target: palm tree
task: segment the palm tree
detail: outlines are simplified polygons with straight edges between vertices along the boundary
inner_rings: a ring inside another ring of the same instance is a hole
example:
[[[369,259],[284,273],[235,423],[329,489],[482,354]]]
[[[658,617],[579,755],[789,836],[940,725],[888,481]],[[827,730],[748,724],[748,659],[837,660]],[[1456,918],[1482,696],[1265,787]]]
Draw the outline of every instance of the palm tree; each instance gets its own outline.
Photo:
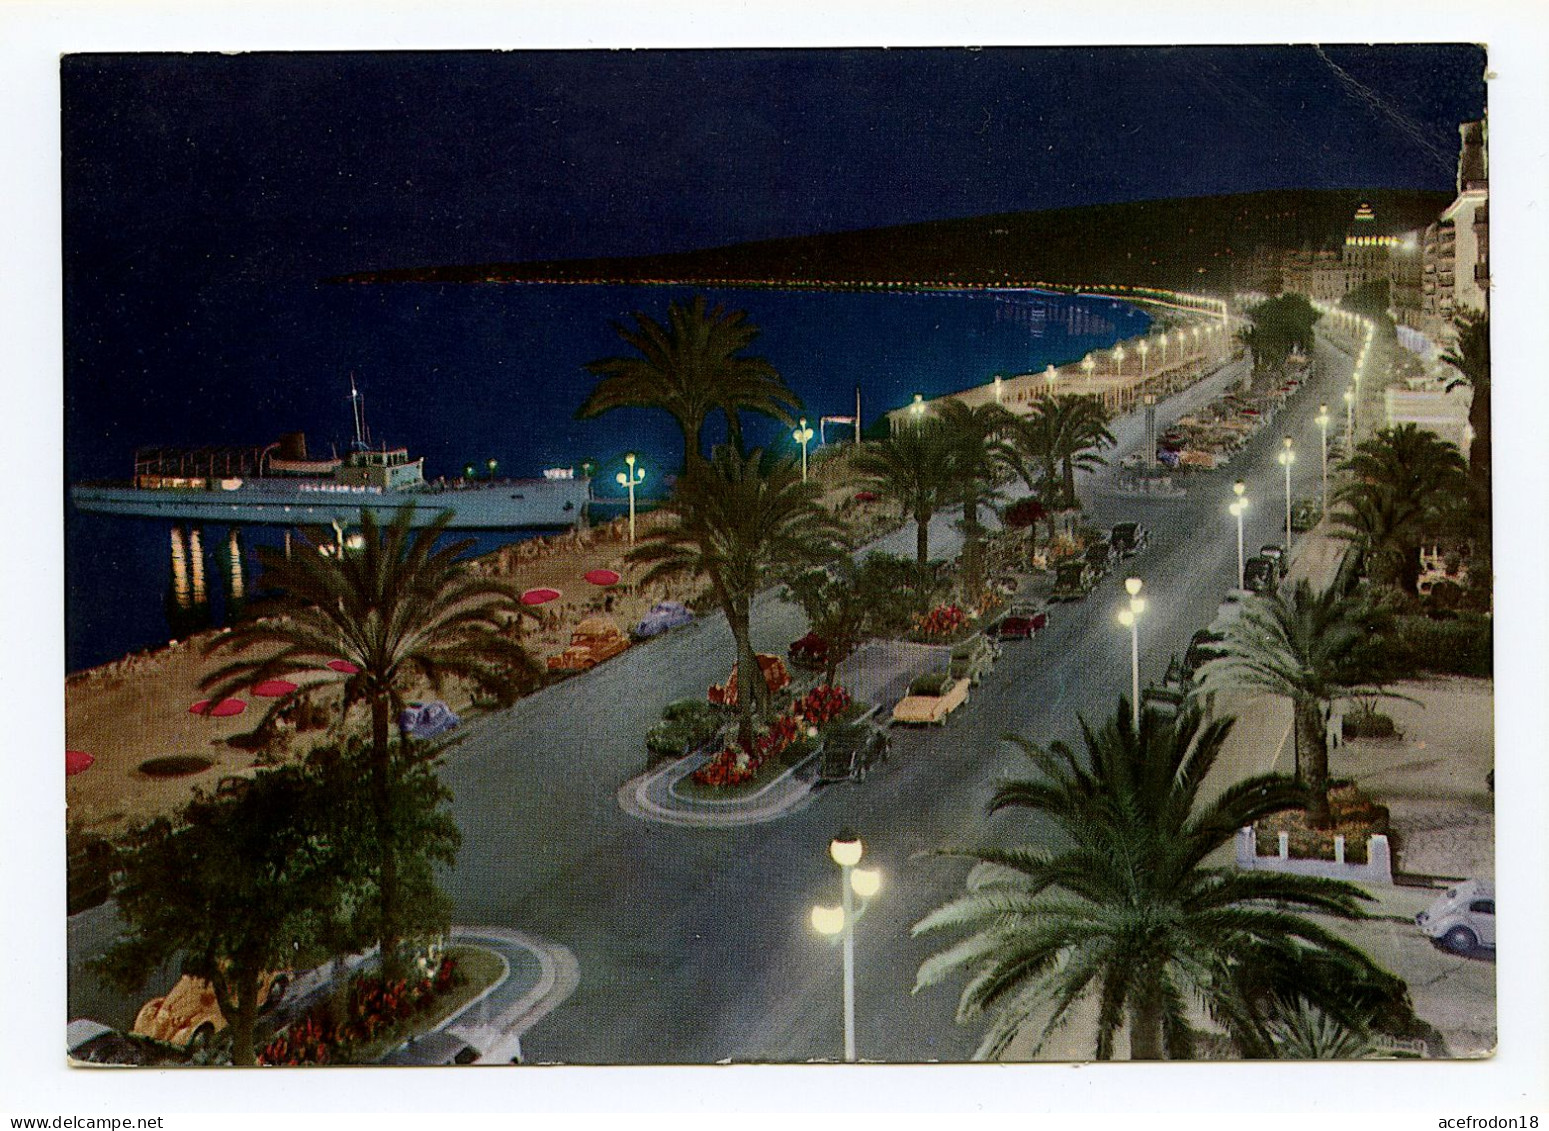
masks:
[[[1016,456],[1007,438],[1014,418],[1000,406],[992,403],[971,407],[960,401],[949,399],[940,406],[939,417],[944,428],[950,466],[949,473],[957,499],[962,507],[964,540],[962,554],[964,584],[969,594],[977,598],[983,586],[983,567],[981,550],[984,528],[979,519],[979,507],[993,504],[999,496],[998,484],[1016,464]]]
[[[677,522],[652,532],[628,556],[648,566],[641,583],[677,576],[707,577],[734,637],[739,674],[740,739],[750,749],[755,723],[768,712],[768,693],[751,642],[751,604],[775,571],[798,571],[836,555],[840,528],[818,501],[821,489],[816,482],[802,483],[798,467],[787,459],[766,470],[762,449],[743,455],[730,445],[717,446],[709,462],[691,467],[664,508]]]
[[[918,564],[923,568],[929,560],[929,524],[934,514],[951,500],[956,492],[952,476],[951,450],[944,425],[934,419],[915,424],[903,424],[882,440],[863,445],[853,458],[851,467],[860,483],[874,487],[881,493],[899,503],[906,517],[911,517],[916,524],[916,555]]]
[[[1297,779],[1308,785],[1308,818],[1315,827],[1327,827],[1330,821],[1328,756],[1325,721],[1333,699],[1381,693],[1383,679],[1376,635],[1388,625],[1388,616],[1359,599],[1341,595],[1334,587],[1315,592],[1307,579],[1298,580],[1288,598],[1279,594],[1261,595],[1246,602],[1239,616],[1225,627],[1222,641],[1212,646],[1215,656],[1200,668],[1198,690],[1207,695],[1223,689],[1241,689],[1283,696],[1293,704]]]
[[[1075,470],[1094,470],[1107,462],[1099,453],[1116,442],[1107,426],[1109,418],[1098,397],[1066,394],[1058,396],[1044,395],[1034,404],[1032,413],[1021,419],[1014,433],[1014,445],[1023,458],[1040,469],[1045,482],[1062,484],[1061,504],[1066,507],[1079,506],[1075,486]],[[1025,466],[1019,472],[1030,486],[1034,486]]]
[[[1041,1014],[1043,1040],[1066,1021],[1077,1002],[1096,998],[1096,1058],[1111,1059],[1119,1031],[1127,1029],[1132,1059],[1185,1058],[1194,1054],[1197,1035],[1187,1005],[1198,1000],[1243,1050],[1260,1047],[1266,1005],[1242,994],[1237,971],[1318,963],[1334,965],[1355,985],[1394,980],[1359,951],[1297,911],[1315,911],[1351,921],[1362,917],[1359,901],[1371,898],[1354,885],[1315,877],[1205,866],[1205,860],[1256,819],[1300,804],[1304,790],[1284,775],[1259,775],[1230,786],[1206,804],[1198,796],[1234,720],[1206,721],[1193,706],[1171,720],[1147,711],[1137,732],[1122,698],[1113,718],[1099,732],[1082,723],[1086,759],[1058,741],[1044,750],[1013,738],[1032,759],[1041,776],[1000,785],[988,811],[1026,810],[1051,822],[1061,835],[1054,849],[1023,845],[947,853],[975,859],[965,893],[917,922],[914,934],[948,930],[967,932],[960,941],[927,959],[918,970],[916,991],[964,970],[969,976],[958,1006],[959,1022],[992,1019],[976,1056],[996,1057]],[[1320,1007],[1337,1008],[1320,990],[1331,981],[1317,977],[1309,990]]]
[[[1394,572],[1401,588],[1412,595],[1417,595],[1420,545],[1458,506],[1466,489],[1466,470],[1458,448],[1411,423],[1382,431],[1360,444],[1346,466],[1353,478],[1336,491],[1335,500],[1344,507],[1331,515],[1340,536],[1361,545],[1367,554],[1385,559]]]
[[[1491,363],[1488,313],[1465,309],[1454,318],[1456,340],[1453,348],[1441,354],[1441,360],[1455,368],[1460,375],[1447,385],[1448,392],[1464,384],[1473,390],[1469,413],[1472,438],[1469,449],[1469,473],[1484,504],[1484,514],[1489,514],[1488,502],[1491,485]]]
[[[760,333],[741,311],[728,312],[721,304],[709,309],[701,295],[687,302],[669,304],[667,325],[663,326],[642,312],[634,312],[635,328],[615,324],[615,331],[640,356],[611,357],[588,363],[588,371],[603,378],[576,412],[579,418],[589,418],[622,407],[655,407],[667,410],[679,425],[684,441],[684,467],[702,460],[704,426],[714,411],[725,415],[733,445],[742,450],[740,411],[748,410],[791,423],[791,413],[801,402],[766,359],[742,355]]]
[[[264,583],[284,593],[278,614],[238,625],[209,645],[209,652],[241,653],[263,648],[262,656],[235,659],[201,681],[214,703],[243,686],[300,673],[313,674],[335,660],[354,670],[336,680],[310,681],[277,702],[273,710],[344,683],[343,717],[356,702],[369,709],[371,767],[382,845],[392,844],[392,788],[395,766],[390,738],[391,722],[405,704],[405,693],[423,678],[437,686],[445,676],[460,677],[506,700],[520,687],[537,681],[539,668],[511,632],[520,614],[530,615],[505,583],[474,573],[461,555],[474,544],[470,538],[435,549],[451,517],[448,511],[415,533],[412,509],[405,509],[384,529],[369,509],[361,512],[363,548],[328,553],[304,536],[290,555],[260,549]],[[381,952],[386,963],[396,962],[397,924],[405,910],[399,906],[398,862],[391,851],[383,851],[380,882]]]

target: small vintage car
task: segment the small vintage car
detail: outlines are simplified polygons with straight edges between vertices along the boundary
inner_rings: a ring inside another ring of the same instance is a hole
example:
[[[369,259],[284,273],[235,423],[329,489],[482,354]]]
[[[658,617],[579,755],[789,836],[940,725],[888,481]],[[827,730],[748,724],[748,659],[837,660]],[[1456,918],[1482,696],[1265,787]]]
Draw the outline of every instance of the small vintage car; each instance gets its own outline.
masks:
[[[968,700],[969,679],[953,676],[949,671],[919,676],[910,684],[907,695],[896,704],[892,712],[891,723],[944,725],[950,713]]]
[[[182,1047],[200,1048],[227,1026],[227,1021],[217,1001],[215,991],[207,980],[184,974],[167,994],[146,1001],[137,1014],[132,1033]],[[272,972],[260,979],[259,1008],[263,1009],[275,1004],[283,997],[289,984],[289,975],[284,972]]]
[[[1033,603],[1020,602],[1013,603],[1007,612],[991,629],[998,640],[1003,641],[1010,639],[1030,639],[1047,626],[1049,618],[1047,610]]]
[[[818,765],[817,780],[824,783],[848,780],[863,781],[870,769],[879,763],[887,761],[890,749],[890,740],[885,730],[870,721],[861,721],[831,728],[825,738]]]
[[[830,647],[826,639],[813,631],[806,634],[788,646],[788,660],[794,665],[810,668],[822,668],[827,661]]]
[[[1425,935],[1457,953],[1470,954],[1482,945],[1494,949],[1496,943],[1494,890],[1491,881],[1469,880],[1449,889],[1416,917],[1416,924]]]
[[[756,657],[767,687],[772,695],[788,687],[792,679],[785,664],[778,656],[759,652]],[[706,696],[711,704],[729,707],[735,706],[738,701],[738,664],[734,664],[725,684],[711,685]]]
[[[662,601],[654,604],[642,618],[634,630],[634,635],[642,640],[694,622],[694,613],[681,603],[672,601]]]
[[[570,645],[563,652],[548,658],[547,665],[550,671],[585,671],[627,649],[630,643],[629,638],[610,617],[597,616],[583,619],[573,631]]]
[[[1049,599],[1052,602],[1083,600],[1096,583],[1096,579],[1085,560],[1075,559],[1062,562],[1056,567],[1056,575]]]
[[[949,671],[956,678],[967,679],[972,686],[977,686],[999,657],[999,650],[991,640],[981,633],[976,635],[954,646],[951,653]]]
[[[1110,535],[1110,544],[1114,551],[1121,559],[1128,558],[1143,551],[1148,544],[1149,534],[1145,527],[1135,522],[1125,522],[1113,525]]]
[[[1253,593],[1273,594],[1277,589],[1279,580],[1279,568],[1274,559],[1266,556],[1255,556],[1247,560],[1244,569],[1244,583],[1246,588]]]
[[[398,718],[400,733],[405,737],[428,739],[456,728],[460,723],[460,718],[445,702],[437,700],[426,703],[412,703],[401,712]]]

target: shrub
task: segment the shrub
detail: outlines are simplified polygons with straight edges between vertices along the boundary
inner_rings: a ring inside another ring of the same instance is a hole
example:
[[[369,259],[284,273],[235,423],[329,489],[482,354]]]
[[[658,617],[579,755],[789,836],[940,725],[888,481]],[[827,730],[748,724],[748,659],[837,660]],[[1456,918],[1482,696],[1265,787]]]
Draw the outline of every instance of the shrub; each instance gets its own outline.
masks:
[[[1392,718],[1370,706],[1363,706],[1343,718],[1342,733],[1345,738],[1387,738],[1396,735],[1396,726]]]
[[[1394,661],[1407,671],[1485,677],[1493,676],[1493,626],[1490,617],[1473,614],[1462,614],[1454,619],[1437,620],[1424,616],[1402,616],[1397,619],[1390,643]]]

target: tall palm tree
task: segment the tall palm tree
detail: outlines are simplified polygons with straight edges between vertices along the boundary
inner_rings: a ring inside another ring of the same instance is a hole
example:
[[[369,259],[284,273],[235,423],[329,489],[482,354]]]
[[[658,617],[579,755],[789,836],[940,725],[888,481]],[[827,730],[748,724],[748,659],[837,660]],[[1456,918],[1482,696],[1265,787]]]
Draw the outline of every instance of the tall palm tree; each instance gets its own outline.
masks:
[[[1216,654],[1199,670],[1199,690],[1206,695],[1222,689],[1244,689],[1286,697],[1293,704],[1297,779],[1307,783],[1309,821],[1316,827],[1327,827],[1330,821],[1328,756],[1325,721],[1333,699],[1382,693],[1383,675],[1376,635],[1388,626],[1389,616],[1360,599],[1342,595],[1333,587],[1316,592],[1307,579],[1298,580],[1288,598],[1279,594],[1260,595],[1246,602],[1239,616],[1225,627],[1222,640],[1211,647]]]
[[[951,448],[944,426],[939,420],[931,419],[915,424],[903,424],[884,439],[864,444],[852,459],[851,467],[860,483],[871,486],[900,505],[905,515],[916,522],[916,556],[921,568],[929,561],[929,524],[936,511],[947,505],[957,493],[952,478]]]
[[[1468,420],[1472,430],[1468,461],[1470,476],[1484,503],[1483,512],[1488,515],[1488,502],[1491,485],[1491,363],[1489,317],[1487,312],[1465,309],[1454,318],[1456,338],[1454,346],[1441,355],[1441,360],[1453,367],[1460,375],[1446,386],[1449,391],[1465,384],[1473,390]]]
[[[702,460],[704,426],[717,410],[725,416],[733,445],[742,450],[740,412],[747,410],[790,422],[801,401],[767,360],[742,354],[760,334],[743,311],[728,312],[721,304],[710,309],[701,295],[690,301],[670,303],[665,327],[642,312],[634,312],[635,328],[615,324],[615,333],[638,352],[638,356],[609,357],[587,364],[588,371],[603,378],[577,411],[578,418],[589,418],[622,407],[655,407],[667,410],[678,423],[684,442],[684,467]]]
[[[949,399],[940,406],[939,413],[948,449],[949,473],[957,500],[961,504],[964,539],[962,554],[963,578],[967,591],[977,598],[983,586],[982,548],[984,528],[979,519],[979,507],[993,505],[999,496],[999,484],[1016,464],[1016,456],[1008,438],[1014,418],[1000,406],[992,403],[971,407],[960,401]]]
[[[720,445],[707,463],[692,466],[662,509],[677,520],[647,535],[628,557],[647,566],[642,582],[677,576],[701,576],[708,579],[734,637],[739,677],[740,739],[749,747],[757,720],[768,714],[768,693],[751,642],[751,608],[754,597],[777,570],[795,572],[837,555],[841,528],[818,502],[821,490],[816,482],[802,482],[798,466],[788,459],[765,469],[762,449],[744,455],[730,445]]]
[[[1032,413],[1020,423],[1015,433],[1016,444],[1023,456],[1041,469],[1045,480],[1062,484],[1061,502],[1066,508],[1079,506],[1075,485],[1075,471],[1094,470],[1106,463],[1100,452],[1116,443],[1108,427],[1109,416],[1098,397],[1066,394],[1055,396],[1045,394],[1035,402]]]
[[[1463,501],[1467,483],[1465,465],[1456,447],[1412,423],[1382,430],[1376,436],[1361,443],[1345,466],[1353,478],[1338,489],[1334,498],[1342,507],[1331,515],[1339,536],[1360,544],[1368,555],[1386,560],[1406,593],[1418,594],[1419,550],[1425,538],[1436,530]]]
[[[1296,912],[1313,911],[1350,920],[1362,918],[1359,901],[1371,898],[1354,885],[1320,878],[1207,866],[1204,862],[1246,825],[1301,802],[1303,788],[1282,774],[1248,777],[1203,803],[1199,794],[1234,720],[1207,721],[1192,706],[1171,720],[1147,711],[1137,732],[1122,698],[1113,718],[1099,732],[1082,723],[1086,758],[1057,741],[1044,750],[1014,739],[1032,759],[1040,777],[1002,784],[989,803],[990,813],[1021,809],[1045,818],[1061,833],[1054,849],[1023,845],[947,853],[978,860],[967,881],[967,893],[930,913],[913,932],[960,931],[967,936],[926,960],[917,973],[916,992],[963,970],[969,975],[958,1009],[959,1022],[992,1019],[976,1056],[994,1058],[1041,1015],[1043,1039],[1065,1022],[1078,1002],[1096,998],[1096,1058],[1110,1059],[1120,1030],[1127,1030],[1132,1059],[1185,1058],[1194,1054],[1197,1035],[1186,1006],[1199,1000],[1244,1050],[1260,1047],[1256,1032],[1266,1023],[1263,1003],[1243,995],[1236,973],[1266,963],[1279,967],[1327,962],[1344,972],[1347,986],[1394,979],[1333,933]],[[1319,1007],[1338,1008],[1320,990],[1329,979],[1312,979]]]
[[[392,788],[395,763],[391,741],[391,723],[405,704],[405,693],[423,678],[436,685],[446,676],[460,677],[504,698],[538,679],[539,667],[514,636],[513,628],[527,611],[505,583],[474,573],[461,555],[474,544],[470,539],[435,548],[451,517],[448,511],[420,530],[412,531],[413,509],[405,509],[384,529],[368,509],[361,512],[363,548],[324,554],[322,546],[303,536],[291,554],[260,549],[264,583],[281,591],[283,603],[276,614],[238,625],[211,643],[208,651],[234,653],[239,657],[203,678],[212,703],[249,684],[322,670],[335,660],[354,670],[331,681],[305,681],[295,693],[276,701],[275,710],[343,683],[345,717],[354,703],[365,703],[370,716],[370,762],[382,845],[392,845]],[[396,962],[396,926],[406,909],[399,906],[398,860],[384,850],[379,887],[383,962]]]

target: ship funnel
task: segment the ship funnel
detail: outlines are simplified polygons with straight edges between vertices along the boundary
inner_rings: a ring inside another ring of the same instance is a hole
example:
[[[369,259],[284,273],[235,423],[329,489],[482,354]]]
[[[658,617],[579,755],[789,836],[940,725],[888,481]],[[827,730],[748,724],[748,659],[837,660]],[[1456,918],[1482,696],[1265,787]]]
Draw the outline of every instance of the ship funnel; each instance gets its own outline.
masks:
[[[278,458],[285,460],[305,461],[308,457],[304,432],[297,431],[284,434],[278,439]]]

